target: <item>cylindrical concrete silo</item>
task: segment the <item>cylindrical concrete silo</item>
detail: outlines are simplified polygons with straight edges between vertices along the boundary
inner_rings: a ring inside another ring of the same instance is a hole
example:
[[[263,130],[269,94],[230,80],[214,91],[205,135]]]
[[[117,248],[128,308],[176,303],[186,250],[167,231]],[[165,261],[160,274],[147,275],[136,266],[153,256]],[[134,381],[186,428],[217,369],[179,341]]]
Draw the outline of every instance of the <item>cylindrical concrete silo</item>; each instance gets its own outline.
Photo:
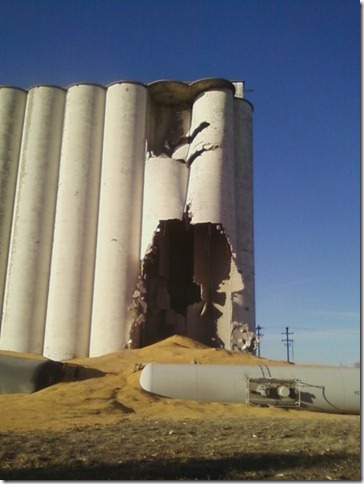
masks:
[[[27,99],[13,218],[13,223],[9,255],[4,302],[4,311],[1,344],[2,349],[24,352],[41,353],[43,348],[44,326],[47,301],[54,218],[64,107],[65,91],[59,88],[46,86],[38,86],[29,91]]]
[[[237,306],[240,306],[238,319],[248,324],[251,331],[255,331],[255,289],[254,266],[254,235],[253,212],[253,189],[252,118],[253,108],[251,104],[244,99],[234,98],[234,131],[235,135],[234,144],[235,170],[235,198],[236,228],[237,238],[239,241],[237,248],[237,264],[243,275],[244,287],[242,292],[238,297]]]
[[[171,158],[161,156],[148,159],[146,165],[144,190],[143,205],[143,223],[142,238],[141,259],[145,256],[148,246],[152,243],[154,234],[161,220],[183,219],[188,179],[188,170],[185,164],[177,162]]]
[[[101,86],[86,84],[78,84],[68,89],[66,101],[56,212],[50,283],[44,345],[44,355],[57,360],[67,359],[75,357],[88,356],[94,274],[101,160],[105,104],[105,89]]]
[[[187,316],[188,334],[197,339],[211,337],[204,335],[206,325],[201,316],[209,320],[210,329],[216,327],[216,337],[224,347],[230,348],[234,313],[234,300],[243,289],[243,280],[236,267],[236,254],[239,243],[236,236],[235,203],[235,191],[234,126],[233,122],[234,102],[233,92],[229,89],[211,89],[200,94],[194,102],[192,110],[192,120],[191,133],[198,131],[191,144],[188,160],[190,167],[190,175],[187,200],[188,211],[194,226],[194,279],[201,287],[202,311],[200,303],[189,307]]]
[[[112,85],[107,89],[101,182],[96,261],[90,348],[90,356],[95,356],[119,350],[128,340],[131,322],[128,317],[128,311],[136,285],[139,272],[139,261],[141,234],[142,200],[145,157],[145,137],[147,113],[147,89],[141,84],[124,82]]]
[[[233,181],[234,177],[234,141],[232,121],[233,117],[233,94],[231,90],[225,89],[205,91],[197,97],[193,104],[192,113],[191,132],[201,129],[191,143],[188,160],[190,167],[190,175],[187,199],[192,224],[209,223],[222,224],[225,232],[233,246],[235,241],[235,217]]]
[[[1,328],[1,322],[2,308],[5,286],[6,272],[10,239],[12,218],[15,194],[21,139],[26,99],[27,93],[20,89],[5,86],[0,88],[0,117],[1,121],[0,126],[0,330]]]
[[[186,163],[189,147],[188,139],[191,119],[190,108],[184,104],[178,105],[165,105],[154,102],[150,106],[151,117],[150,125],[155,129],[150,129],[148,140],[148,151],[146,160],[143,199],[143,213],[141,259],[143,259],[149,246],[153,240],[153,236],[161,220],[183,219],[185,207],[189,172]],[[174,88],[172,83],[170,89]],[[176,83],[176,88],[180,85]]]

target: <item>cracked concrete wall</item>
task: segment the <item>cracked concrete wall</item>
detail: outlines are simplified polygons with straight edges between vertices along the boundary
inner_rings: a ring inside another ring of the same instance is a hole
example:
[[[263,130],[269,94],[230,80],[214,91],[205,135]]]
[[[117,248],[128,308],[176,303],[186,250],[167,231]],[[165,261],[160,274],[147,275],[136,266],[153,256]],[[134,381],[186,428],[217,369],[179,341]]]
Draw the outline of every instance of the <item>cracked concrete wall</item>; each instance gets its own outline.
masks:
[[[235,215],[232,186],[234,171],[233,149],[234,145],[233,136],[233,93],[229,90],[208,91],[199,95],[194,102],[192,112],[192,130],[206,122],[206,127],[198,132],[197,136],[192,141],[187,159],[193,159],[193,163],[190,162],[190,176],[187,203],[192,223],[207,223],[224,224],[225,231],[229,234],[233,245],[235,241]]]
[[[218,87],[201,93],[188,105],[154,106],[154,123],[148,144],[149,148],[145,174],[142,243],[141,259],[147,254],[149,271],[143,267],[140,275],[148,287],[146,292],[158,298],[162,290],[174,299],[170,280],[178,270],[177,260],[171,260],[169,243],[163,235],[166,230],[165,222],[159,228],[158,237],[154,239],[159,221],[185,220],[187,230],[192,232],[193,247],[188,254],[194,265],[192,276],[186,281],[184,290],[188,292],[195,285],[199,292],[199,297],[177,310],[166,297],[166,306],[157,311],[152,297],[147,298],[142,313],[136,313],[134,323],[143,325],[132,343],[136,345],[154,342],[162,333],[166,336],[175,332],[180,332],[210,345],[242,349],[241,335],[252,337],[255,328],[253,280],[253,273],[245,274],[245,269],[250,269],[245,250],[240,244],[249,236],[244,233],[251,228],[252,192],[252,181],[250,168],[237,166],[238,162],[251,165],[251,138],[242,138],[239,129],[246,129],[241,112],[251,118],[251,106],[243,101],[237,100],[230,89]],[[168,260],[168,269],[158,270],[150,263],[152,255]],[[237,102],[245,106],[237,109]],[[148,313],[148,304],[154,309]],[[237,153],[240,148],[245,154]]]
[[[2,257],[2,280],[7,282],[0,295],[6,304],[0,336],[0,347],[8,350],[38,352],[54,359],[94,356],[117,350],[126,345],[133,347],[144,345],[175,333],[187,335],[211,345],[242,350],[255,328],[254,303],[254,279],[251,105],[242,98],[242,83],[234,83],[221,79],[206,79],[190,83],[159,81],[147,85],[134,82],[117,82],[107,87],[89,84],[80,84],[64,89],[42,85],[26,92],[9,88],[0,88],[0,115],[6,119],[4,136],[0,138],[0,161],[8,167],[7,155],[12,152],[11,173],[5,170],[1,174],[1,186],[8,186],[5,197],[1,197],[1,206],[7,220],[4,241],[5,253]],[[44,114],[30,118],[23,127],[25,99],[29,105],[35,92],[44,93],[35,104]],[[56,93],[63,100],[53,105],[49,96]],[[10,225],[14,234],[20,229],[25,237],[10,235]],[[32,216],[26,221],[27,206],[32,207]],[[9,111],[15,97],[18,108]],[[23,155],[18,156],[17,147],[23,146]],[[7,316],[19,313],[16,322]],[[26,189],[21,181],[28,173]],[[30,234],[30,225],[38,228]],[[14,192],[17,180],[16,199],[14,204]],[[24,214],[20,219],[17,210]]]
[[[160,220],[171,220],[175,219],[182,220],[185,208],[189,172],[186,163],[189,146],[187,139],[190,126],[191,109],[187,106],[166,106],[151,102],[151,127],[148,134],[143,202],[143,217],[141,255],[142,260],[151,242]]]

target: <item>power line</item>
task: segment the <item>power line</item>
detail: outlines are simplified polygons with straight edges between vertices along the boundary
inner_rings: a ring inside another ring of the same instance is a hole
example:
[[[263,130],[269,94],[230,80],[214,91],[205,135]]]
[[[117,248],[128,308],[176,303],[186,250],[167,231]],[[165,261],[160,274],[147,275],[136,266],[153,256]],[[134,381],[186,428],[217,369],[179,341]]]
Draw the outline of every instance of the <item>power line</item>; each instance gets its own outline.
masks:
[[[300,331],[314,331],[327,334],[336,334],[340,335],[343,334],[356,335],[360,334],[360,331],[353,331],[331,330],[327,330],[316,328],[300,328],[302,327],[296,328],[296,327],[294,328]]]
[[[328,334],[334,334],[341,335],[345,334],[354,336],[360,334],[360,331],[353,331],[331,330],[327,330],[316,328],[309,328],[295,327],[295,330],[303,331],[318,332]],[[279,329],[282,327],[278,326],[270,326],[269,325],[268,330],[274,329],[273,330]]]

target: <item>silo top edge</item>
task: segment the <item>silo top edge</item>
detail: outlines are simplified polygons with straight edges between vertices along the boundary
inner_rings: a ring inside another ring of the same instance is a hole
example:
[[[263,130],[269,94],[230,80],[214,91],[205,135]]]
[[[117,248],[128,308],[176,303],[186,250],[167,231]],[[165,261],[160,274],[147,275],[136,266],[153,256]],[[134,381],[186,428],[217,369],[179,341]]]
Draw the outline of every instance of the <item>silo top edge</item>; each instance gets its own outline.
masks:
[[[73,83],[67,86],[66,90],[68,90],[71,88],[79,86],[86,86],[99,87],[105,90],[107,89],[107,86],[98,83],[86,82],[75,82],[77,83]]]
[[[17,90],[22,92],[27,93],[28,90],[26,89],[21,88],[13,86],[7,85],[0,85],[0,90],[3,89],[8,89]]]
[[[147,86],[147,84],[139,81],[127,80],[120,80],[118,81],[114,81],[111,83],[106,85],[107,89],[108,88],[115,85],[120,84],[128,84],[139,85],[146,88]]]
[[[225,79],[217,78],[206,78],[191,82],[185,82],[167,79],[163,80],[154,81],[148,84],[148,89],[153,99],[157,102],[163,104],[168,104],[191,103],[200,94],[205,91],[213,89],[222,89],[220,88],[228,89],[235,93],[235,88],[232,82]]]
[[[26,91],[27,92],[31,91],[31,90],[39,88],[44,87],[50,88],[57,89],[64,91],[66,91],[67,90],[63,87],[55,85],[49,84],[37,84],[28,88]]]
[[[235,84],[238,82],[244,83],[244,81],[232,81],[222,78],[204,78],[194,81],[181,81],[170,79],[162,79],[146,83],[130,80],[121,80],[115,81],[109,84],[103,85],[99,83],[85,82],[79,82],[73,83],[65,87],[49,84],[38,84],[25,89],[13,86],[0,86],[0,88],[16,89],[26,93],[33,89],[41,87],[48,87],[67,91],[71,88],[78,86],[90,86],[99,87],[106,90],[110,87],[119,84],[133,84],[142,86],[146,88],[154,101],[158,103],[168,105],[172,104],[193,103],[198,95],[206,91],[216,89],[229,89],[235,96],[236,92]],[[252,103],[246,100],[235,97],[248,103],[253,107]]]

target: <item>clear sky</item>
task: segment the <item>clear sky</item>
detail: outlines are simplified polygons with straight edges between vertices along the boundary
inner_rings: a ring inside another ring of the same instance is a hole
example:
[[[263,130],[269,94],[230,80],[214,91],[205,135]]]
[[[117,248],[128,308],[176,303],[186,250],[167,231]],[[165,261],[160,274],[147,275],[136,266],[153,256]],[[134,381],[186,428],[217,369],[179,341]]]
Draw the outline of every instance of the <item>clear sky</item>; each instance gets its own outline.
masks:
[[[300,363],[354,364],[360,357],[360,2],[355,0],[0,0],[0,84],[27,88],[35,84],[54,84],[62,86],[84,81],[106,84],[119,80],[152,81],[162,79],[189,81],[210,77],[246,81],[247,97],[254,105],[254,160],[256,303],[257,324],[263,327],[261,356],[284,360],[286,356],[282,333],[288,325],[294,341],[294,361]]]

